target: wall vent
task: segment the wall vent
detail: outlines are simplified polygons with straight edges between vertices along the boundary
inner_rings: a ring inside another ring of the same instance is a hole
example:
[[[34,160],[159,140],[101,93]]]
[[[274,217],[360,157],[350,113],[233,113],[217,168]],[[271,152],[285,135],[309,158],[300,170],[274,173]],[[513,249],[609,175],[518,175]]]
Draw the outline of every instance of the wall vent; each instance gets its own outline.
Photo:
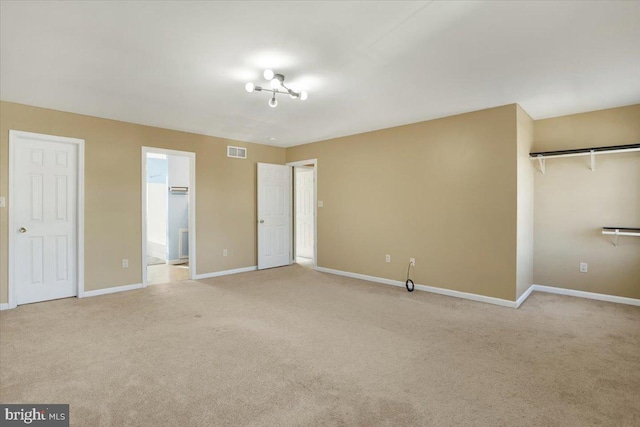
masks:
[[[227,146],[227,156],[233,158],[237,158],[246,159],[247,157],[247,149],[242,147]]]

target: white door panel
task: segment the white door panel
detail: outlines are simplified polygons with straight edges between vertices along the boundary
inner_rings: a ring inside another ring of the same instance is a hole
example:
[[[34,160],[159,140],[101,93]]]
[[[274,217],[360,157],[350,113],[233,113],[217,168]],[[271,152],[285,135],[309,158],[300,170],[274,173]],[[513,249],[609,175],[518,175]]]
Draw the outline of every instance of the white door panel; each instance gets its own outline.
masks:
[[[9,231],[15,234],[15,287],[17,304],[22,304],[77,295],[77,276],[76,272],[77,250],[77,145],[48,141],[44,135],[42,139],[21,137],[15,146],[15,193],[12,201],[15,205],[13,225],[17,229]]]
[[[296,256],[308,258],[314,258],[314,169],[296,168],[295,173],[296,179],[295,183],[296,191]]]
[[[286,265],[290,264],[291,194],[291,167],[280,165],[258,163],[258,270]]]

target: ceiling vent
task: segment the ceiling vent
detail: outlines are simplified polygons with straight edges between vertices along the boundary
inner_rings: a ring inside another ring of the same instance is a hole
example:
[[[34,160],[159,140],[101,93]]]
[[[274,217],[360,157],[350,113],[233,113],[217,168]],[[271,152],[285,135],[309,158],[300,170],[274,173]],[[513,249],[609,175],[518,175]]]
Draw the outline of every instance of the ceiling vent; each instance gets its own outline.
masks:
[[[227,146],[227,156],[233,158],[237,158],[246,159],[247,157],[247,149],[242,147]]]

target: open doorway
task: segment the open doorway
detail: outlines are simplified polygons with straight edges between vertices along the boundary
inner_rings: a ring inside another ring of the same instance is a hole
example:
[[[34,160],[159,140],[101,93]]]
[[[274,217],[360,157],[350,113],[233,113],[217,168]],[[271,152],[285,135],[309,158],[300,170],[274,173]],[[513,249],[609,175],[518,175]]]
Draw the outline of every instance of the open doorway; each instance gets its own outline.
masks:
[[[312,268],[317,265],[316,255],[317,253],[317,240],[316,236],[317,230],[317,160],[311,160],[291,163],[287,164],[293,167],[293,236],[293,261],[300,265]]]
[[[195,154],[193,153],[143,147],[143,243],[143,285],[182,281],[192,278],[195,273],[194,260],[195,243],[194,222],[195,197],[193,193],[195,177]]]

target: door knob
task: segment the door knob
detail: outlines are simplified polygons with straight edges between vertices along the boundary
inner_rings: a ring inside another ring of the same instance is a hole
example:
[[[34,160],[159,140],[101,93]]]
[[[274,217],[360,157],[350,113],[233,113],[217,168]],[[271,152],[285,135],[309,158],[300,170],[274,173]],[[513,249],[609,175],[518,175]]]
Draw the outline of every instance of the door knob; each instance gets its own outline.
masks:
[[[259,223],[264,223],[264,220],[260,220]]]
[[[28,230],[24,227],[21,227],[18,231],[21,233],[26,233],[27,231]]]

